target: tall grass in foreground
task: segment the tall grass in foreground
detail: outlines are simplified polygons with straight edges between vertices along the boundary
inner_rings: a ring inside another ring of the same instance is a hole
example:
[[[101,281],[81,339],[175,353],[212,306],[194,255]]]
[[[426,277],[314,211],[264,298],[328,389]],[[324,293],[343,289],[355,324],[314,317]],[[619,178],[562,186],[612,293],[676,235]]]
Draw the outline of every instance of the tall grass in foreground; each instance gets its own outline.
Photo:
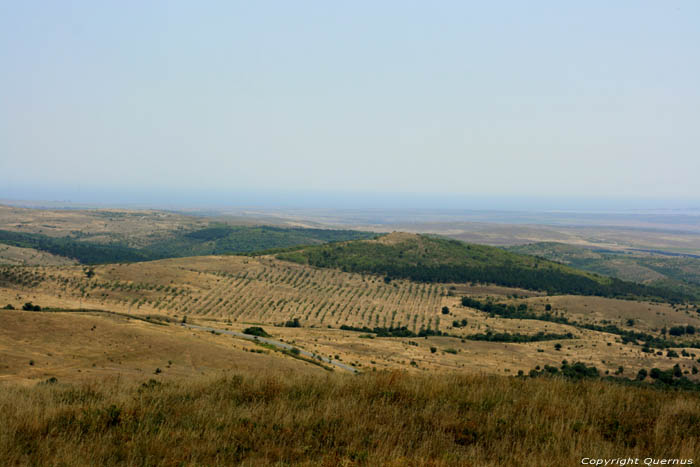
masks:
[[[700,397],[697,393],[669,392],[619,385],[601,381],[574,382],[561,379],[529,379],[477,376],[418,376],[401,373],[379,373],[356,376],[333,375],[314,377],[261,375],[253,376],[230,375],[216,378],[130,386],[116,383],[96,383],[83,385],[43,384],[31,388],[8,385],[0,386],[0,465],[30,464],[39,465],[228,465],[308,464],[313,465],[577,465],[581,457],[634,457],[691,458],[700,451]]]

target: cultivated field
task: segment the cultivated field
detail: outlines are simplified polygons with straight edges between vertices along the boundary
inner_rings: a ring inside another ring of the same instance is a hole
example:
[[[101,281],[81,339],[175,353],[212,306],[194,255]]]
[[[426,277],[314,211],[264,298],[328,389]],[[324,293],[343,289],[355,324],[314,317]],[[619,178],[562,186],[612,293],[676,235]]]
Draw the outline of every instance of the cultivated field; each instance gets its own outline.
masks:
[[[363,371],[400,368],[412,371],[453,371],[510,375],[547,364],[558,365],[562,360],[581,361],[613,374],[623,367],[623,375],[633,377],[640,368],[669,368],[677,363],[693,379],[692,368],[697,365],[694,349],[677,358],[642,352],[640,346],[622,343],[619,336],[546,321],[498,318],[460,304],[462,295],[517,304],[527,303],[535,311],[550,305],[554,313],[582,323],[607,324],[660,335],[660,327],[680,324],[700,326],[700,315],[693,309],[654,303],[576,296],[548,296],[519,289],[476,284],[427,284],[401,280],[383,281],[383,277],[308,267],[267,257],[212,256],[89,267],[8,267],[1,269],[0,305],[9,304],[19,309],[26,301],[45,307],[109,310],[137,317],[165,317],[171,320],[169,327],[139,322],[139,326],[174,332],[181,319],[219,329],[241,330],[250,325],[261,325],[275,337],[309,351],[346,362]],[[456,337],[383,338],[360,332],[339,329],[343,325],[355,327],[405,327],[414,332],[427,328],[448,333]],[[522,343],[476,341],[463,339],[468,335],[487,332],[532,335],[537,333],[570,334],[575,338]],[[6,369],[6,374],[23,378],[24,364]],[[67,313],[47,315],[55,324],[76,315]],[[282,327],[296,317],[301,327]],[[218,336],[219,341],[243,341],[229,336]],[[133,347],[124,354],[146,350]],[[71,325],[60,328],[67,333]],[[32,357],[22,355],[20,362]],[[89,344],[82,349],[89,354]]]

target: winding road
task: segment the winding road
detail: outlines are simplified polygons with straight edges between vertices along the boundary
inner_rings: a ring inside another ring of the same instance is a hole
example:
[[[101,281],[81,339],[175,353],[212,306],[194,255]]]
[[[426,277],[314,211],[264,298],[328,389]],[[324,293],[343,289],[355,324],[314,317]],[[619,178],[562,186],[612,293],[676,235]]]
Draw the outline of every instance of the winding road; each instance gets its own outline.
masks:
[[[250,335],[234,331],[224,330],[184,323],[180,324],[188,328],[210,332],[214,332],[237,337],[256,342],[260,342],[290,351],[296,347],[286,343],[267,338]],[[349,365],[343,363],[337,360],[331,359],[318,354],[312,353],[302,349],[298,349],[300,355],[332,365],[355,374],[360,373],[357,369]]]

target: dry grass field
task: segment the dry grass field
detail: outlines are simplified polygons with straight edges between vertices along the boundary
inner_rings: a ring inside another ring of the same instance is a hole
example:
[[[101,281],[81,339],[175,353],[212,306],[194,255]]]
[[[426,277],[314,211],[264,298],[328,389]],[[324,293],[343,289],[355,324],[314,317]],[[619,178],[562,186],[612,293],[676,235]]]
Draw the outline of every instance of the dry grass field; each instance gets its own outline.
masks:
[[[700,450],[700,400],[696,393],[661,391],[597,381],[569,381],[557,378],[512,378],[460,375],[410,375],[404,372],[382,372],[360,375],[332,374],[315,378],[294,373],[236,372],[224,375],[161,382],[154,380],[137,385],[116,381],[78,385],[45,384],[27,388],[11,385],[0,392],[0,462],[4,465],[268,465],[509,466],[580,465],[583,457],[602,458],[634,457],[664,459],[693,459]]]
[[[193,332],[179,326],[158,325],[127,317],[97,313],[34,312],[0,310],[0,382],[14,382],[22,384],[35,384],[54,377],[63,382],[118,380],[133,382],[151,378],[162,380],[215,375],[224,370],[298,372],[319,373],[324,371],[318,367],[274,352],[258,353],[259,347],[249,342],[201,332]]]

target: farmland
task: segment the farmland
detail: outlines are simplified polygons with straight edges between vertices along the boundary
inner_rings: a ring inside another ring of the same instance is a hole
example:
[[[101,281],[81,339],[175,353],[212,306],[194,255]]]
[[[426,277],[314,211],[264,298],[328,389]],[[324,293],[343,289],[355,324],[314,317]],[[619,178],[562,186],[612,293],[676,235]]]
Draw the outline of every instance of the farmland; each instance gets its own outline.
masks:
[[[530,319],[507,319],[460,305],[463,295],[515,305],[525,305],[530,310],[543,312],[548,304],[556,314],[582,325],[610,325],[660,336],[662,328],[680,324],[700,327],[700,315],[691,307],[648,302],[566,295],[548,296],[542,293],[486,284],[420,283],[402,279],[386,280],[384,276],[318,268],[280,260],[272,256],[208,256],[126,264],[56,267],[5,267],[0,270],[0,303],[19,308],[29,301],[43,308],[101,310],[117,312],[130,316],[168,319],[172,326],[181,321],[240,331],[251,324],[264,326],[274,337],[325,356],[336,356],[360,369],[405,369],[411,371],[467,371],[509,375],[545,364],[554,365],[564,359],[582,361],[615,373],[621,365],[628,376],[647,366],[669,367],[676,363],[691,376],[700,351],[692,350],[674,360],[663,354],[644,353],[639,345],[623,344],[617,335],[554,321]],[[539,335],[558,336],[562,339],[527,342],[508,342],[509,336],[520,336],[520,340]],[[375,336],[373,329],[403,329],[401,338]],[[676,339],[678,355],[684,345],[694,345],[692,335]],[[485,337],[505,335],[504,342]],[[482,335],[481,340],[470,340],[471,335]]]

